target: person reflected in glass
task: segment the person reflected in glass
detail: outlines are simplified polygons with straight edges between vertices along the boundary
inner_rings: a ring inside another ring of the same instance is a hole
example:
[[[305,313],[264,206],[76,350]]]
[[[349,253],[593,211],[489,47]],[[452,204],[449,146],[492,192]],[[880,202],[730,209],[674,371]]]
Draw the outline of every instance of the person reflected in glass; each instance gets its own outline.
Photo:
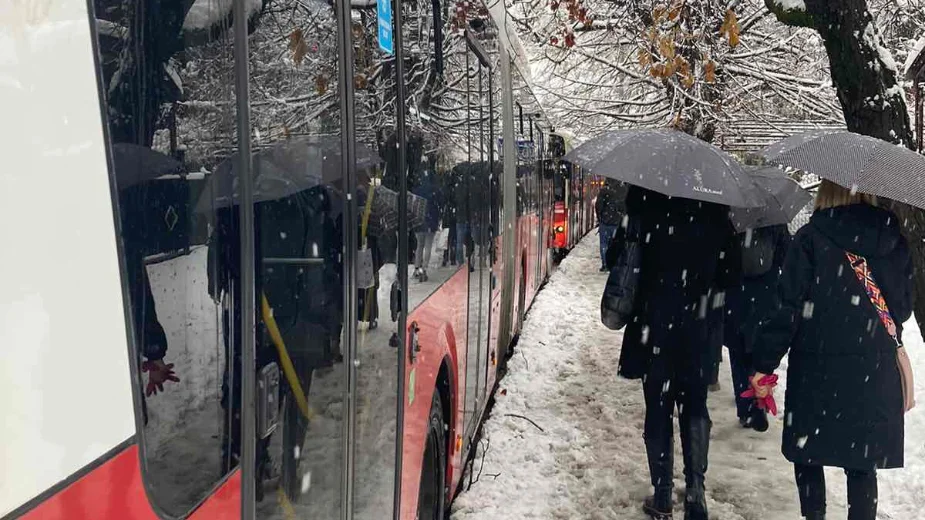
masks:
[[[848,520],[875,520],[878,503],[877,469],[901,468],[904,464],[904,401],[896,349],[902,337],[902,324],[910,318],[913,304],[911,255],[896,215],[880,205],[876,197],[853,191],[824,179],[820,187],[811,221],[797,232],[785,258],[779,283],[780,305],[761,328],[754,346],[754,374],[750,381],[760,399],[773,391],[765,377],[778,369],[784,356],[789,355],[782,444],[783,455],[793,463],[802,516],[811,520],[825,519],[826,510],[825,466],[844,468],[847,478]]]
[[[441,220],[444,226],[447,230],[447,246],[444,251],[442,265],[444,268],[448,265],[457,266],[457,252],[458,244],[457,219],[454,190],[457,181],[456,178],[456,170],[451,170],[439,176],[441,180],[440,185],[441,193],[440,200],[442,201],[441,208]]]
[[[441,201],[439,200],[440,192],[434,168],[435,164],[435,158],[431,157],[426,166],[419,170],[413,193],[424,199],[426,205],[424,223],[415,230],[416,240],[415,266],[414,275],[420,282],[426,282],[428,278],[427,270],[430,264],[435,235],[440,226],[440,213]]]
[[[367,193],[372,191],[375,198],[375,186],[367,186],[358,190],[357,204],[360,209],[359,234],[359,242],[361,249],[365,246],[369,251],[371,260],[372,277],[373,283],[371,288],[358,288],[358,311],[359,321],[368,324],[368,330],[374,330],[378,328],[379,307],[378,294],[380,283],[380,270],[383,264],[382,252],[380,246],[379,235],[383,230],[380,215],[373,213],[371,207],[367,209]],[[362,225],[365,220],[366,226]]]

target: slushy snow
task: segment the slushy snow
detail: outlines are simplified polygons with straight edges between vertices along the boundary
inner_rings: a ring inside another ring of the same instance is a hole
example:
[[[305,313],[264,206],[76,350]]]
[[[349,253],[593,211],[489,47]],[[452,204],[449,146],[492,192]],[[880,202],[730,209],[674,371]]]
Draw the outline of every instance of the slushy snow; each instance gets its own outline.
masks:
[[[562,263],[536,301],[499,389],[474,462],[474,476],[466,475],[463,491],[453,505],[452,520],[545,519],[644,520],[641,502],[651,492],[642,435],[644,411],[641,383],[616,376],[622,333],[605,329],[599,322],[599,300],[606,276],[599,272],[598,235],[593,231]],[[771,520],[800,518],[792,467],[780,453],[783,414],[771,419],[771,429],[764,434],[740,428],[736,418],[727,357],[721,367],[722,391],[708,395],[713,427],[707,481],[708,502],[713,520]],[[879,519],[925,519],[925,405],[921,404],[906,416],[906,468],[880,472]],[[914,320],[905,325],[904,338],[916,371],[919,402],[925,394],[925,346]],[[827,475],[829,517],[846,518],[845,478],[841,470],[831,469]],[[683,516],[683,480],[679,442],[676,432],[675,511]],[[782,401],[783,387],[777,393]]]

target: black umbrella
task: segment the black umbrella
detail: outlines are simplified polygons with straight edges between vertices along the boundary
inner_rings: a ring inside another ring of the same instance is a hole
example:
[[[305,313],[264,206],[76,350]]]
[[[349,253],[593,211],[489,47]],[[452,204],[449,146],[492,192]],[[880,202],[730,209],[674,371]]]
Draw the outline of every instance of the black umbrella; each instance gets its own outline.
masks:
[[[780,224],[787,224],[812,200],[812,195],[803,189],[780,168],[772,166],[749,168],[748,173],[759,188],[766,204],[758,208],[733,208],[730,213],[730,218],[737,231],[742,232],[749,228],[755,229]]]
[[[182,172],[183,164],[164,154],[140,145],[128,143],[115,143],[112,148],[112,152],[118,189],[122,191],[129,187],[169,174],[176,174]]]
[[[619,130],[605,133],[585,143],[568,153],[564,158],[589,170],[593,173],[622,181],[670,196],[698,200],[737,207],[760,207],[763,203],[759,191],[737,161],[731,156],[712,145],[682,132],[673,130]]]
[[[254,176],[254,202],[280,199],[319,185],[341,185],[343,178],[341,159],[341,137],[335,136],[309,136],[290,139],[261,150],[254,154],[252,159]],[[217,167],[197,205],[196,211],[205,213],[215,209],[235,205],[239,203],[239,161],[237,153]],[[380,159],[367,147],[357,143],[356,166],[359,171],[370,169],[379,163]]]
[[[901,146],[871,137],[845,131],[832,132],[814,131],[787,138],[763,150],[762,155],[771,163],[806,171],[855,191],[885,197],[925,209],[925,157]]]

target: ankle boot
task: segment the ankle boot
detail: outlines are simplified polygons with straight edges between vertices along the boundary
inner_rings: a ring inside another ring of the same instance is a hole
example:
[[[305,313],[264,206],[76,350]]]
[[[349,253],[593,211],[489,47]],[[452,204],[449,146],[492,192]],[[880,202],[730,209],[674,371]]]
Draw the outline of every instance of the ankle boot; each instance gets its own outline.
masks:
[[[708,454],[711,424],[708,417],[694,417],[681,422],[681,435],[684,458],[684,470],[686,486],[685,497],[685,520],[708,520],[708,514],[705,493],[705,476],[708,464]]]
[[[644,512],[655,520],[671,520],[672,514],[673,468],[673,434],[666,438],[646,439],[645,443],[651,479],[654,490],[654,495],[646,499],[643,505]]]
[[[672,486],[662,487],[656,487],[653,495],[645,499],[643,505],[644,512],[654,520],[672,520]]]

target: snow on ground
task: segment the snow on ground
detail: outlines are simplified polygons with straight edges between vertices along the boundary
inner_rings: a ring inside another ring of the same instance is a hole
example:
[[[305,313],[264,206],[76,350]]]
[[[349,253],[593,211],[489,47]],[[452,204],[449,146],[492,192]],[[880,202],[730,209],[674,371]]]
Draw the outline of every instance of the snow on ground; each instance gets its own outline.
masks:
[[[640,505],[650,488],[642,435],[644,411],[641,383],[616,377],[622,333],[607,330],[599,323],[599,300],[606,274],[599,273],[598,238],[593,232],[565,259],[536,300],[496,397],[496,404],[486,424],[474,467],[478,480],[454,502],[452,520],[551,519],[645,519]],[[736,418],[727,359],[721,369],[722,391],[708,397],[713,426],[707,487],[712,520],[771,520],[800,518],[792,467],[780,453],[781,419],[772,419],[771,430],[762,434],[740,428]],[[925,403],[906,416],[906,469],[880,472],[880,519],[925,519]],[[903,334],[919,378],[916,382],[920,403],[925,395],[925,347],[917,326],[911,321]],[[845,479],[839,469],[827,474],[829,516],[835,518],[846,518]],[[681,472],[680,442],[676,439],[676,511],[682,511],[683,476]]]

